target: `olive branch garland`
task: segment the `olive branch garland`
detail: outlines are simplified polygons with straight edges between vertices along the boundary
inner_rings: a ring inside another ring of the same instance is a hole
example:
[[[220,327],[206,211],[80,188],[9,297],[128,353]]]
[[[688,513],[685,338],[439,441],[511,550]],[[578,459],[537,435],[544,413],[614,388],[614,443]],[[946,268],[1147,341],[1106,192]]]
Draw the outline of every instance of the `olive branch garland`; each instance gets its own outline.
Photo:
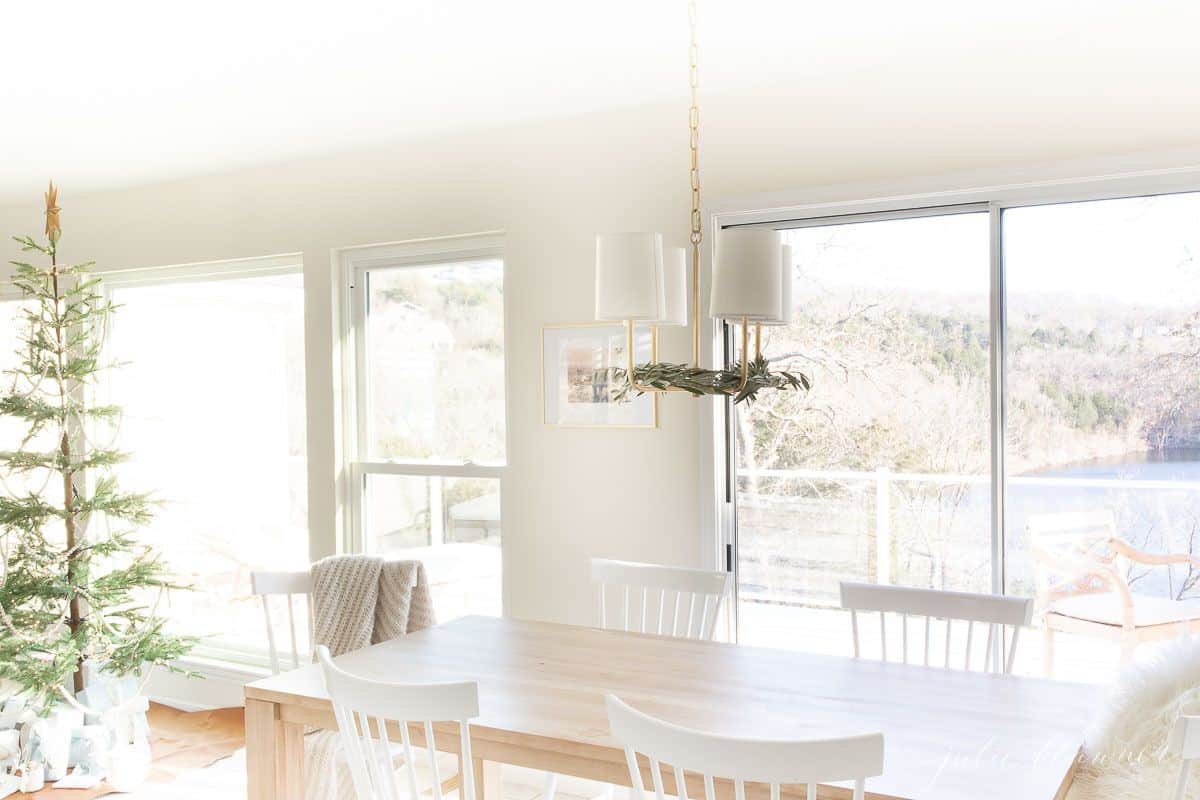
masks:
[[[686,364],[660,362],[635,365],[633,371],[636,385],[663,391],[685,391],[695,396],[732,396],[735,404],[755,400],[758,392],[763,389],[794,390],[809,391],[812,382],[805,374],[783,371],[772,371],[768,360],[760,355],[750,361],[746,385],[741,388],[742,378],[740,361],[725,370],[710,370]],[[634,387],[627,379],[627,368],[612,367],[596,371],[606,375],[619,386],[614,396],[614,401],[621,402],[630,399],[630,393],[640,396],[645,392]]]

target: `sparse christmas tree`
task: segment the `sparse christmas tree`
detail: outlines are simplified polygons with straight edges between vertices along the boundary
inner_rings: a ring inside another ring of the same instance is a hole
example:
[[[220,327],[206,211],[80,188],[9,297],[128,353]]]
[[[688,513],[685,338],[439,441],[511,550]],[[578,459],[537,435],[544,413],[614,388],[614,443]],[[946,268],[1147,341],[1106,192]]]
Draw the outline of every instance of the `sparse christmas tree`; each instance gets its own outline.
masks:
[[[155,613],[155,599],[172,585],[160,556],[137,540],[134,533],[150,520],[153,503],[149,495],[122,491],[112,471],[125,454],[94,443],[100,426],[116,424],[121,410],[115,406],[90,403],[99,376],[114,366],[103,362],[103,341],[112,309],[89,265],[59,266],[57,250],[61,231],[56,190],[52,183],[46,195],[46,245],[27,237],[15,238],[24,251],[38,254],[49,263],[43,266],[14,261],[13,284],[22,295],[15,367],[8,371],[9,391],[0,398],[0,415],[19,421],[24,435],[15,450],[0,451],[0,467],[5,489],[0,495],[0,677],[16,682],[43,711],[84,688],[84,663],[115,676],[130,676],[149,664],[166,666],[189,650],[193,641],[164,631],[164,619]]]

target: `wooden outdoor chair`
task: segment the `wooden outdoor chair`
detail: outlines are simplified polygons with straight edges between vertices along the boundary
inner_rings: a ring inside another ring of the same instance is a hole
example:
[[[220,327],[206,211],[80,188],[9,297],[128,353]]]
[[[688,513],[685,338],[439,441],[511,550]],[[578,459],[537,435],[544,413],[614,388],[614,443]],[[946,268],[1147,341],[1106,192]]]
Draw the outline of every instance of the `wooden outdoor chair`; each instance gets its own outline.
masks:
[[[1037,604],[1042,614],[1045,641],[1044,668],[1048,676],[1053,674],[1054,633],[1060,631],[1100,637],[1120,642],[1122,663],[1127,663],[1140,643],[1200,632],[1200,600],[1182,600],[1133,593],[1119,559],[1154,566],[1189,564],[1200,567],[1200,558],[1185,554],[1156,554],[1141,552],[1116,535],[1115,517],[1111,511],[1057,513],[1031,516],[1027,523],[1030,551],[1034,566]]]

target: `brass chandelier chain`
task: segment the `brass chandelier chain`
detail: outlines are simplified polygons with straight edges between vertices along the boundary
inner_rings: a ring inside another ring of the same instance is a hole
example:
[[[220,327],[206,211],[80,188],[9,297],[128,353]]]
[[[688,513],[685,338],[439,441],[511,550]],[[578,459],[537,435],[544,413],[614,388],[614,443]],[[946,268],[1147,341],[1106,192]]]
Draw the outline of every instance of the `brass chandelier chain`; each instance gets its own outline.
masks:
[[[700,362],[701,336],[698,321],[700,313],[700,283],[699,279],[700,247],[703,237],[701,207],[701,193],[698,157],[699,147],[699,115],[697,99],[698,78],[697,9],[696,0],[689,0],[688,11],[690,40],[689,45],[689,82],[690,92],[689,125],[691,210],[691,234],[693,274],[693,305],[696,322],[693,326],[693,351],[692,364],[698,368]]]

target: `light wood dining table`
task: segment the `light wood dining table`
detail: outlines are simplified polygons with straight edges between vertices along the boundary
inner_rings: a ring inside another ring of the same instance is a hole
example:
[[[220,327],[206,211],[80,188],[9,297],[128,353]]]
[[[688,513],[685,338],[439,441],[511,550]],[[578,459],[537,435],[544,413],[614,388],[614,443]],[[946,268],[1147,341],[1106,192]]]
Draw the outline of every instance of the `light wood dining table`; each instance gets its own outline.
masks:
[[[566,625],[469,616],[337,658],[347,671],[376,680],[395,682],[479,681],[480,715],[471,725],[474,772],[484,800],[500,800],[499,764],[510,764],[630,786],[624,751],[609,733],[603,696],[610,691],[644,712],[682,725],[733,735],[769,738],[816,738],[879,730],[885,735],[885,771],[867,782],[867,797],[912,800],[1060,800],[1066,793],[1078,764],[1083,731],[1099,700],[1099,688],[1033,678],[967,672],[722,643],[700,642]],[[304,794],[304,727],[337,728],[318,666],[313,665],[251,683],[245,687],[249,800],[296,800]],[[456,724],[435,725],[436,746],[440,752],[459,753]],[[850,797],[845,786],[821,786],[820,798]],[[703,797],[703,785],[688,778],[690,797]],[[414,740],[424,742],[421,727],[412,727]]]

